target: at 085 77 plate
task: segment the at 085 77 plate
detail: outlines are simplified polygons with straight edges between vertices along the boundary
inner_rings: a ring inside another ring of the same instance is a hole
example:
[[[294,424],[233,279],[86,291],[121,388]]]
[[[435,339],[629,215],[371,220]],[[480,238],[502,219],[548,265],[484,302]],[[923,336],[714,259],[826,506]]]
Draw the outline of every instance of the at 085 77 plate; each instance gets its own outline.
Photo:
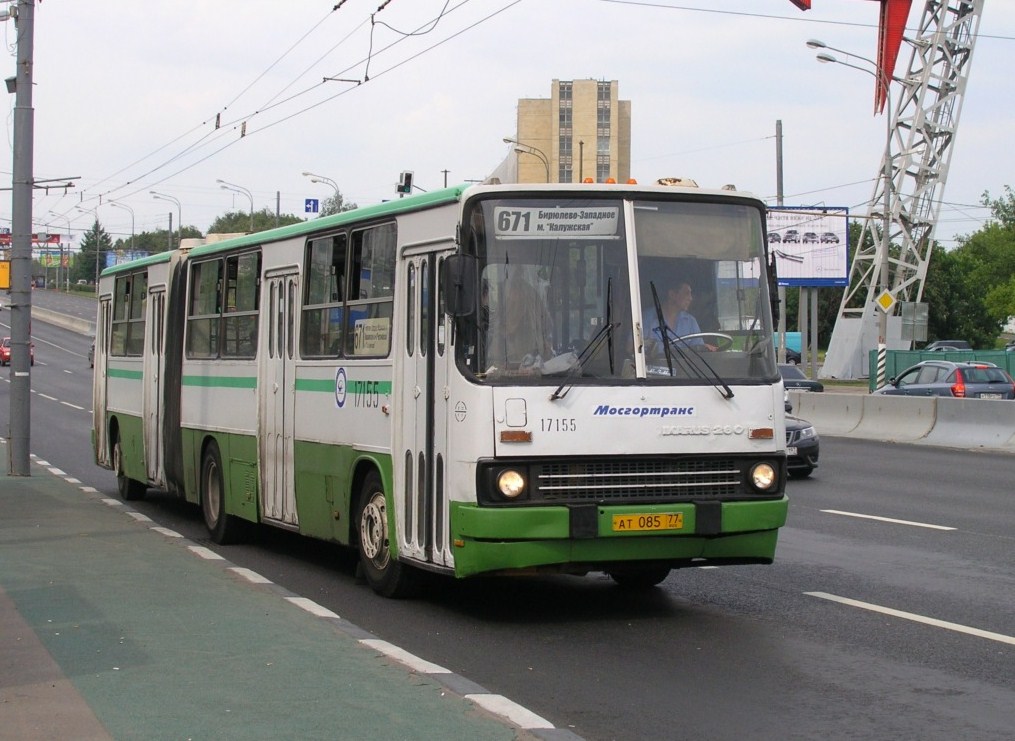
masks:
[[[663,513],[661,514],[633,514],[613,515],[612,522],[612,531],[617,532],[627,532],[673,530],[679,530],[683,528],[683,513]]]

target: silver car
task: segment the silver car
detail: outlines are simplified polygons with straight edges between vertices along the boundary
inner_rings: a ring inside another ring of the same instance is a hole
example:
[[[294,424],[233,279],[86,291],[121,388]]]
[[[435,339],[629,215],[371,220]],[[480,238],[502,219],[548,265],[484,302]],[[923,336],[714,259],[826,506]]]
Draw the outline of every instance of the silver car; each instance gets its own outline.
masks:
[[[874,394],[921,396],[935,396],[988,399],[1015,399],[1015,382],[1007,372],[991,363],[982,361],[962,362],[928,360],[906,369],[898,377],[890,379],[887,385],[877,390]]]

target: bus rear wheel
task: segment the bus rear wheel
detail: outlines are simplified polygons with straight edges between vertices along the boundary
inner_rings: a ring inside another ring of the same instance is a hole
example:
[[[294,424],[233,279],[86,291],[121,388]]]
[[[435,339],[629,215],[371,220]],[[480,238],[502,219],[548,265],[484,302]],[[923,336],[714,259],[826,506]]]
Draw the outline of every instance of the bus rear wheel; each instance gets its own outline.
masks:
[[[648,589],[656,586],[666,579],[671,570],[669,566],[645,566],[627,568],[609,572],[609,576],[622,588],[636,590]]]
[[[225,490],[220,453],[217,444],[213,440],[208,445],[203,457],[200,482],[201,494],[201,508],[205,523],[213,542],[222,545],[234,542],[238,539],[241,524],[237,518],[226,513],[225,502]]]
[[[358,552],[363,575],[371,588],[379,595],[392,598],[408,597],[414,593],[417,581],[410,567],[406,566],[393,557],[390,545],[386,499],[381,480],[376,471],[372,471],[366,477],[362,486],[356,520]]]
[[[113,448],[113,466],[116,473],[117,487],[118,493],[123,500],[128,501],[132,501],[142,499],[146,492],[146,487],[144,483],[131,479],[124,474],[123,449],[119,436],[117,434]]]

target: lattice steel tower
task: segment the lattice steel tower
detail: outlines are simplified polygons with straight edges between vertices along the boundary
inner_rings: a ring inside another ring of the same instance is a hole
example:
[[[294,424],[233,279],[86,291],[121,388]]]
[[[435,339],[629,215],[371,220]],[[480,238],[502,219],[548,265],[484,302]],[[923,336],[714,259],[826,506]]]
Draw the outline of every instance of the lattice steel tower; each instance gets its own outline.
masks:
[[[869,352],[879,346],[878,298],[886,287],[897,301],[920,301],[936,226],[982,11],[984,0],[927,0],[916,35],[903,39],[913,50],[905,77],[895,79],[898,94],[891,125],[890,146],[886,147],[866,219],[853,257],[848,286],[844,293],[821,375],[825,378],[859,378],[870,374]],[[900,340],[900,321],[889,315],[887,338],[888,349],[909,349],[909,342]],[[889,205],[887,240],[883,233],[885,200]]]

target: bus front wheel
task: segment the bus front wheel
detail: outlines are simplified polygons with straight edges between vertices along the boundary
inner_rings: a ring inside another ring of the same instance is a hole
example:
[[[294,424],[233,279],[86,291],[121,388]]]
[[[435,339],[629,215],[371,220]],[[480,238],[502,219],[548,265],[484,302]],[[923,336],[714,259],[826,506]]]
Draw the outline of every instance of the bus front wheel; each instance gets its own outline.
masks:
[[[241,524],[235,517],[226,513],[225,498],[225,490],[220,453],[217,445],[213,440],[208,446],[204,455],[201,470],[201,508],[205,523],[213,542],[222,545],[234,542],[238,537]]]
[[[374,470],[366,476],[362,487],[356,521],[358,551],[363,574],[370,587],[379,595],[393,598],[408,597],[414,592],[415,580],[410,568],[401,563],[393,556],[390,546],[386,499],[380,477]]]
[[[123,451],[122,442],[117,434],[113,448],[113,468],[116,473],[117,487],[118,493],[123,500],[128,501],[138,500],[143,498],[146,492],[146,487],[144,483],[128,478],[124,472]]]

